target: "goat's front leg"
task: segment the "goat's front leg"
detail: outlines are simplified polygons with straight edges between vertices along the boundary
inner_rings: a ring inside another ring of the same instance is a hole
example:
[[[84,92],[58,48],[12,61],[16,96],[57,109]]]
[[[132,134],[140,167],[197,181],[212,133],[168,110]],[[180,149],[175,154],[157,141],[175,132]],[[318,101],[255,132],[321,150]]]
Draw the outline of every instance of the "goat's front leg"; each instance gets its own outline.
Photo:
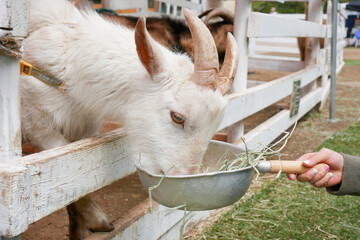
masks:
[[[28,134],[23,137],[30,141],[35,146],[42,150],[48,149],[65,145],[70,143],[56,127],[52,125],[53,119],[45,112],[33,107],[30,103],[29,106],[24,106],[23,118],[22,124],[23,132]],[[69,216],[69,234],[71,240],[78,239],[85,239],[89,231],[110,231],[114,229],[111,224],[101,209],[91,200],[90,196],[86,196],[69,205],[67,208]],[[29,104],[26,102],[21,103],[24,105]],[[30,113],[25,110],[32,109]]]
[[[67,210],[69,215],[69,236],[70,240],[78,240],[86,238],[88,235],[88,230],[95,232],[106,232],[111,231],[114,229],[112,225],[107,218],[105,214],[99,207],[96,203],[93,202],[91,198],[88,195],[67,206]]]

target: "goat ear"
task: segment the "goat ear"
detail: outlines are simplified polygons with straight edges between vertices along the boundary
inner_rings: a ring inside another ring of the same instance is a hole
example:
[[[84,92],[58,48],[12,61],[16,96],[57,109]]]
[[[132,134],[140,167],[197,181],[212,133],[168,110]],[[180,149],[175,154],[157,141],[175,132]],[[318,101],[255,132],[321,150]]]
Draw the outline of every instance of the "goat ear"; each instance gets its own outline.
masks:
[[[142,63],[151,77],[163,71],[163,66],[162,64],[163,60],[163,56],[160,49],[156,44],[155,40],[152,39],[146,28],[146,21],[144,17],[141,17],[138,21],[135,27],[135,41],[137,53]]]

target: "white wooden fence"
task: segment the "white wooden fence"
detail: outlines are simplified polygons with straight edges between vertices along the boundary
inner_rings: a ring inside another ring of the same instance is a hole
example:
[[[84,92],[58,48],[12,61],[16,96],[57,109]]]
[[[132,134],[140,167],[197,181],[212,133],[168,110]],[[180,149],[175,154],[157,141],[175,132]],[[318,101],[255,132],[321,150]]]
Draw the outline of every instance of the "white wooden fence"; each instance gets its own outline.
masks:
[[[271,15],[251,12],[251,0],[239,0],[236,2],[235,35],[238,43],[240,56],[238,71],[229,103],[227,107],[225,116],[219,130],[228,127],[230,141],[241,146],[240,136],[244,137],[249,147],[256,142],[267,144],[274,140],[282,130],[286,130],[296,121],[318,104],[323,104],[329,93],[329,68],[331,27],[321,24],[322,5],[320,0],[309,0],[309,22],[296,19],[285,19],[280,15]],[[19,61],[13,56],[0,55],[0,204],[0,236],[15,238],[25,231],[30,224],[48,215],[87,194],[103,187],[134,172],[133,157],[131,152],[127,150],[127,141],[122,130],[118,130],[32,155],[21,157],[21,139],[19,115],[19,98],[18,93]],[[128,225],[107,235],[92,236],[88,239],[174,239],[178,237],[183,215],[181,211],[157,211],[144,214],[134,210],[124,217]],[[248,58],[248,38],[260,39],[266,37],[286,38],[291,37],[311,37],[312,48],[307,49],[307,57],[305,62],[295,60]],[[27,33],[28,0],[0,0],[0,39],[4,47],[4,41],[20,41]],[[271,105],[293,93],[293,83],[299,79],[302,87],[311,84],[311,91],[301,98],[297,115],[290,117],[289,110],[283,110],[244,135],[243,119]],[[247,72],[249,67],[253,68],[289,71],[287,76],[249,88],[246,87],[248,82]],[[339,15],[338,70],[342,68],[343,28],[343,17]],[[212,212],[199,212],[191,219],[192,223],[208,216]],[[325,38],[325,49],[319,49],[319,38]],[[139,204],[139,208],[144,209],[148,208],[148,202]],[[157,206],[158,210],[166,209],[165,207]],[[331,15],[327,14],[327,20],[331,19]],[[315,84],[319,78],[321,84]]]
[[[102,0],[102,6],[107,9],[117,10],[130,9],[136,9],[136,13],[130,14],[137,16],[158,16],[162,14],[165,14],[174,18],[183,17],[182,8],[188,8],[193,10],[196,14],[200,14],[203,10],[205,1],[199,0],[154,0],[154,12],[148,11],[148,1],[140,0],[131,0],[133,1],[125,0]]]

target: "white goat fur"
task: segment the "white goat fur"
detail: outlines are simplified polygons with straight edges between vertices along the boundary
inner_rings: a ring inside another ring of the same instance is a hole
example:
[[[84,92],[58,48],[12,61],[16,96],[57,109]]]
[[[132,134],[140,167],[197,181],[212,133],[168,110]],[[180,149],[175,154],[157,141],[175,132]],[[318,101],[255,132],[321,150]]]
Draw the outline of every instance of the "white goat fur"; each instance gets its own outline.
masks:
[[[105,20],[92,11],[81,12],[70,3],[64,0],[31,0],[30,34],[24,43],[25,53],[24,60],[65,82],[69,92],[64,94],[32,77],[21,76],[22,127],[24,139],[29,140],[42,150],[67,144],[74,141],[97,134],[104,120],[118,121],[123,124],[128,135],[131,150],[141,152],[142,163],[146,169],[156,173],[167,170],[174,165],[190,165],[200,162],[208,143],[221,121],[227,100],[220,92],[199,86],[190,80],[194,70],[194,66],[189,57],[182,54],[174,53],[157,43],[163,57],[161,64],[162,72],[151,77],[144,67],[137,54],[133,31]],[[182,114],[186,118],[184,127],[171,121],[170,110]],[[178,168],[175,174],[189,173],[189,168]]]

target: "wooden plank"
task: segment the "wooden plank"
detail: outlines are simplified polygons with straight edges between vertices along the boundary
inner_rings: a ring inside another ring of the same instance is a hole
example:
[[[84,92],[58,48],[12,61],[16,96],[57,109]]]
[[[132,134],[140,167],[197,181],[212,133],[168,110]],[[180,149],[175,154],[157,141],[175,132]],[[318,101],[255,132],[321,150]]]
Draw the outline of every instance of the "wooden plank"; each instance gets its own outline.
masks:
[[[29,0],[0,0],[0,37],[23,37],[27,36],[28,30],[29,8]]]
[[[182,0],[160,0],[160,2],[162,2],[166,3],[183,7],[188,8],[192,10],[196,10],[201,11],[201,4],[193,2]]]
[[[275,52],[284,53],[299,54],[299,49],[297,47],[293,47],[277,46],[266,46],[257,44],[254,48],[255,52]]]
[[[255,12],[251,12],[249,19],[247,34],[248,37],[312,37],[316,37],[320,38],[325,36],[326,29],[323,25],[315,23],[294,19],[284,17],[280,15],[273,15]]]
[[[199,211],[197,212],[187,212],[187,216],[189,216],[185,219],[189,219],[185,226],[184,233],[185,234],[191,230],[196,224],[202,221],[206,221],[211,215],[214,211]],[[178,239],[180,239],[180,234],[181,228],[183,224],[183,216],[175,225],[159,238],[159,240]]]
[[[124,0],[102,0],[102,4],[104,8],[109,9],[116,10],[133,9],[137,9],[138,14],[139,13],[146,14],[148,10],[148,5],[147,1],[139,0],[134,0],[130,1]]]
[[[20,116],[20,103],[18,87],[19,83],[19,61],[13,57],[2,55],[0,55],[0,118],[0,163],[10,163],[14,158],[21,157],[21,139]]]
[[[155,203],[153,207],[153,212],[150,212],[149,205],[149,200],[146,200],[130,210],[126,217],[120,219],[114,222],[115,230],[109,233],[105,234],[101,234],[99,233],[95,234],[86,240],[103,240],[114,239],[119,240],[136,239],[140,240],[157,239],[167,231],[181,219],[184,214],[180,211],[163,211],[167,209],[160,205]]]
[[[9,2],[12,0],[0,0],[0,29],[10,29],[11,27],[11,14],[10,7],[11,3]]]
[[[288,44],[294,47],[297,47],[297,39],[294,37],[273,37],[269,38],[251,38],[256,40],[256,44],[264,44],[268,43],[273,44]]]
[[[267,60],[284,61],[300,61],[300,58],[298,57],[291,57],[277,56],[265,55],[259,54],[256,54],[248,56],[254,59],[263,59]]]
[[[18,166],[10,164],[4,164],[0,163],[0,193],[1,191],[0,200],[0,236],[9,237],[14,237],[20,234],[26,230],[28,226],[28,213],[29,189],[28,187],[29,181],[26,168],[22,166]]]
[[[102,4],[104,8],[109,9],[117,10],[122,9],[132,9],[145,8],[147,4],[146,3],[145,1],[141,0],[135,0],[131,1],[123,0],[115,0],[117,1],[111,0],[102,0]]]
[[[239,58],[238,63],[237,72],[233,83],[231,93],[238,93],[246,89],[247,83],[248,61],[248,39],[246,33],[247,32],[249,15],[251,14],[251,0],[237,0],[235,4],[234,34],[234,36],[237,42]],[[233,125],[228,127],[228,141],[232,141],[238,138],[243,135],[244,131],[244,126],[243,122],[233,122]]]
[[[330,72],[330,52],[331,52],[330,48],[331,34],[329,37],[328,32],[330,31],[331,33],[331,25],[327,23],[332,23],[331,8],[332,4],[331,0],[327,0],[327,9],[326,18],[327,26],[326,24],[327,30],[327,35],[324,39],[324,49],[322,49],[324,56],[325,71],[324,72],[321,79],[321,86],[325,89],[323,93],[322,99],[320,103],[320,105],[318,105],[318,110],[321,111],[325,105],[327,99],[330,93],[330,86],[331,82],[329,78]]]
[[[29,188],[30,194],[29,198],[30,204],[28,208],[28,222],[32,223],[53,212],[84,196],[132,173],[135,171],[133,160],[134,156],[128,149],[123,130],[119,129],[102,135],[78,141],[68,145],[48,150],[35,154],[30,155],[16,160],[16,164],[22,164],[27,168],[30,182]]]
[[[108,240],[112,239],[121,240],[135,239],[139,240],[158,239],[180,239],[180,229],[184,216],[184,211],[171,209],[153,202],[153,211],[150,211],[149,204],[149,198],[129,210],[128,214],[117,220],[113,224],[115,228],[112,232],[104,234],[105,233],[95,233],[86,239],[89,240]],[[188,215],[194,215],[185,226],[185,233],[190,229],[186,226],[193,226],[193,224],[209,216],[209,215],[215,211],[203,211],[199,212],[187,212]]]
[[[260,69],[271,70],[280,71],[295,72],[300,70],[304,68],[304,62],[300,61],[289,61],[279,60],[269,59],[253,58],[249,58],[249,68],[254,69]]]
[[[282,53],[299,54],[299,49],[294,47],[276,46],[269,46],[259,45],[257,44],[254,49],[257,53],[261,52],[274,53],[272,52]]]
[[[301,87],[305,86],[323,74],[324,69],[324,65],[318,64],[313,66],[272,81],[246,90],[238,94],[230,94],[230,101],[225,110],[225,114],[223,120],[218,129],[220,130],[234,123],[244,119],[247,117],[284,98],[292,93],[293,85],[293,80],[301,80]]]
[[[330,88],[331,82],[329,77],[327,80],[328,81],[324,81],[323,86],[322,86],[324,90],[322,95],[320,104],[318,110],[321,111],[325,105],[326,101],[329,96],[330,92]]]
[[[21,52],[22,38],[26,36],[28,31],[29,4],[29,0],[0,0],[0,101],[0,193],[0,238],[3,239],[15,237],[14,239],[19,239],[19,235],[28,228],[27,203],[29,194],[27,185],[28,181],[25,167],[13,166],[13,160],[21,156],[21,139],[20,118],[19,79],[19,60],[13,57],[21,57]]]
[[[318,104],[321,99],[323,92],[323,88],[318,88],[318,89],[310,93],[301,99],[299,111],[298,115],[297,115],[290,119],[290,114],[289,110],[284,110],[274,116],[258,126],[244,136],[245,141],[249,149],[253,151],[257,151],[261,150],[265,146],[268,145],[272,142],[299,119]],[[245,147],[241,139],[233,143],[245,149]],[[260,143],[264,145],[263,146],[258,144]]]
[[[263,81],[251,80],[249,79],[247,82],[247,88],[251,88],[259,85],[267,83],[265,82],[267,81]]]

